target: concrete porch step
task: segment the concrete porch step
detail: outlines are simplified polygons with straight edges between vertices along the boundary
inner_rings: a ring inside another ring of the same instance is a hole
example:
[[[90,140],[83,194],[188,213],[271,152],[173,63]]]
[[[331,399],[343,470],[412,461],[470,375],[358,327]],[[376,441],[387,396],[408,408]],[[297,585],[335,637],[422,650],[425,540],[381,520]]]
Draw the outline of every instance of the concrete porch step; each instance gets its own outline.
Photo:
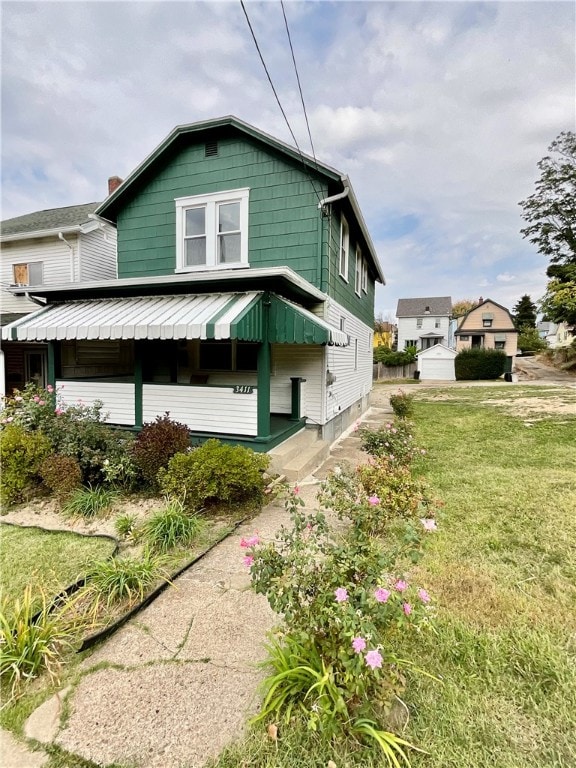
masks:
[[[291,482],[301,480],[312,472],[329,455],[330,447],[329,443],[318,438],[317,431],[304,429],[279,445],[269,452],[271,460],[270,470],[275,473],[282,474]]]

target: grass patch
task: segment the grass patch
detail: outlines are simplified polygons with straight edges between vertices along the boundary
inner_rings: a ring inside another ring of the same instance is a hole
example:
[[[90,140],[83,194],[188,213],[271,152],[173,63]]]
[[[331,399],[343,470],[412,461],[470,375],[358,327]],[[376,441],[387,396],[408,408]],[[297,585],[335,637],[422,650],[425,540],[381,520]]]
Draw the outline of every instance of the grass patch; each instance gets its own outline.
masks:
[[[114,541],[101,537],[90,537],[68,532],[51,532],[36,528],[29,528],[0,524],[0,570],[2,574],[2,594],[7,600],[14,601],[22,595],[27,584],[34,582],[44,585],[45,589],[55,594],[81,577],[84,573],[87,563],[109,557],[115,549]]]

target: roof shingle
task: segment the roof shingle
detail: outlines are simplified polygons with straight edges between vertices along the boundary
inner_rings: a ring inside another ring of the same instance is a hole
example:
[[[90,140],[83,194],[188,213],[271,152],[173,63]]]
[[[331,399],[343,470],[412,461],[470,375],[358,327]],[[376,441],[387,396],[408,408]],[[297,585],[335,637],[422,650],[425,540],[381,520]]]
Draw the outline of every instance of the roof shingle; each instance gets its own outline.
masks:
[[[86,204],[38,211],[2,221],[0,225],[2,236],[21,234],[28,234],[32,232],[72,227],[89,221],[89,214],[93,213],[100,204],[96,202]]]
[[[424,314],[437,315],[450,315],[452,310],[452,301],[450,296],[445,296],[441,297],[431,297],[398,299],[396,317],[412,317],[423,316]]]

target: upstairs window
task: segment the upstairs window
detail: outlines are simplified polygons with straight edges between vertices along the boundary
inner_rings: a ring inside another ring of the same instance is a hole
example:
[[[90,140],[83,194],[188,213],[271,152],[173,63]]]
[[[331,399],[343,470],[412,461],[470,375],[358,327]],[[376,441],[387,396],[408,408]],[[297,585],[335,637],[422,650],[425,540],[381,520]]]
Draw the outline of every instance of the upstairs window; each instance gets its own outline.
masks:
[[[12,284],[19,286],[33,286],[42,285],[43,281],[43,262],[32,262],[30,263],[20,263],[12,265]]]
[[[339,274],[344,280],[348,281],[349,250],[349,228],[346,219],[342,216],[341,222],[340,243],[339,266]]]
[[[360,296],[361,292],[362,274],[363,264],[363,260],[361,252],[358,247],[356,251],[355,266],[355,293]]]
[[[209,269],[229,268],[248,264],[248,211],[249,189],[241,189],[221,193],[176,199],[176,220],[177,230],[176,253],[176,271],[191,271]]]
[[[365,258],[362,261],[362,291],[367,294],[368,288],[368,264]]]
[[[438,329],[441,327],[441,319],[439,318],[435,318],[435,328]]]
[[[418,329],[422,329],[423,323],[423,318],[417,318],[416,323],[416,328]]]
[[[492,319],[483,319],[483,326],[484,328],[488,328],[492,327]]]

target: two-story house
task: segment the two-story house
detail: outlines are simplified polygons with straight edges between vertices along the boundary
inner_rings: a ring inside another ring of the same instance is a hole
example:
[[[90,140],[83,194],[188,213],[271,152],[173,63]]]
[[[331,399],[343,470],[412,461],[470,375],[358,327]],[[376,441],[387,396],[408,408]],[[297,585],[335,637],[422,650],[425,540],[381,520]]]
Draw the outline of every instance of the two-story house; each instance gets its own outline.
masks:
[[[99,203],[81,205],[39,211],[2,221],[0,227],[1,258],[0,262],[1,300],[0,322],[2,326],[38,311],[40,304],[30,297],[39,286],[81,283],[116,278],[116,228],[93,217]],[[2,392],[9,392],[34,380],[45,386],[47,379],[47,347],[44,341],[7,342],[3,344],[2,366],[5,373],[0,372]],[[109,181],[109,191],[119,179],[113,176]]]
[[[469,311],[461,320],[455,334],[457,352],[472,347],[483,347],[487,349],[500,349],[504,351],[508,359],[507,372],[513,371],[513,360],[517,352],[517,346],[518,332],[515,327],[513,319],[508,309],[492,300],[486,299]]]
[[[399,299],[397,307],[398,333],[397,348],[399,352],[409,347],[415,347],[420,351],[428,348],[436,344],[442,344],[452,347],[452,340],[450,330],[450,321],[452,306],[451,297],[431,297]]]
[[[196,441],[215,436],[266,451],[306,425],[319,430],[323,438],[332,440],[366,409],[371,388],[375,281],[385,282],[378,259],[348,177],[232,116],[177,127],[96,210],[97,219],[118,228],[118,278],[89,285],[42,287],[33,293],[48,303],[40,313],[4,330],[5,337],[20,341],[39,340],[48,347],[49,381],[64,385],[66,398],[101,399],[112,423],[138,427],[165,412],[189,426]]]

